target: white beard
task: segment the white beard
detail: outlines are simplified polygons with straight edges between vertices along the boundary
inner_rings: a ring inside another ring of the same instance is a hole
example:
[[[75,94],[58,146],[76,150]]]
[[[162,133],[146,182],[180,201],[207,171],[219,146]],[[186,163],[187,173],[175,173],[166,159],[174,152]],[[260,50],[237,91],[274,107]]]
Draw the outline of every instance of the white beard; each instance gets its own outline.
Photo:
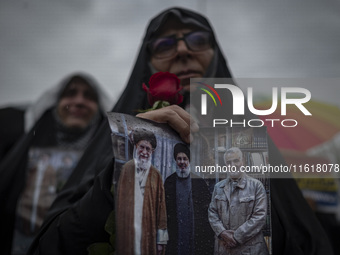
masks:
[[[138,155],[137,156],[137,152],[134,148],[134,159],[136,167],[145,171],[146,170],[148,170],[151,166],[151,157],[150,157],[147,159],[140,159]]]
[[[179,168],[177,164],[176,165],[176,173],[179,178],[185,178],[189,176],[190,172],[190,164],[186,167],[188,168],[183,169]]]
[[[149,169],[151,166],[151,159],[149,158],[148,160],[140,159],[136,158],[138,159],[135,159],[135,161],[137,168],[145,170]]]

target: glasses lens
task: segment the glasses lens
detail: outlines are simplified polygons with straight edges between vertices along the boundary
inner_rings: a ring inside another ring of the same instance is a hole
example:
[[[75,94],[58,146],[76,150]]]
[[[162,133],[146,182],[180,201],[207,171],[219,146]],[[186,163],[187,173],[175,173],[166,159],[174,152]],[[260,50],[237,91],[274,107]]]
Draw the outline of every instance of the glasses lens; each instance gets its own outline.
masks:
[[[212,45],[212,37],[210,33],[208,32],[202,31],[198,31],[188,34],[185,38],[186,42],[189,48],[193,51],[200,51],[205,50],[211,47]]]
[[[167,57],[173,55],[176,51],[176,46],[177,42],[175,38],[171,37],[166,37],[162,38],[159,38],[154,41],[151,45],[151,49],[152,53],[154,56],[162,58],[163,57]]]

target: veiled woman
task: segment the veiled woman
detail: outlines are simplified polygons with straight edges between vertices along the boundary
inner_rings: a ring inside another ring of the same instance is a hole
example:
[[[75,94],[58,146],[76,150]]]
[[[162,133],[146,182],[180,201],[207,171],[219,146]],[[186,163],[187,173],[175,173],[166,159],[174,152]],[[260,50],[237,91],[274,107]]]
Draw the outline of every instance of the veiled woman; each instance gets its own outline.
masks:
[[[97,129],[104,118],[104,111],[110,107],[111,101],[92,77],[82,73],[76,73],[65,78],[56,86],[48,90],[34,103],[29,106],[26,111],[13,108],[6,108],[1,110],[2,128],[0,134],[2,138],[1,145],[3,159],[0,166],[0,183],[1,205],[0,213],[1,217],[0,238],[2,254],[11,254],[11,244],[13,243],[12,254],[25,254],[32,240],[39,229],[48,210],[58,193],[62,190],[79,158],[95,134]]]
[[[147,95],[142,89],[142,83],[147,82],[151,75],[158,71],[169,71],[178,75],[186,93],[184,103],[180,106],[184,108],[188,102],[187,94],[190,90],[188,78],[197,77],[219,77],[232,78],[225,59],[219,47],[213,30],[206,18],[195,12],[180,8],[172,8],[164,11],[151,20],[146,33],[134,67],[127,85],[113,111],[136,115],[136,109],[147,108]],[[47,250],[53,250],[53,254],[86,254],[86,248],[94,242],[109,242],[109,236],[104,229],[105,222],[109,214],[113,209],[114,202],[110,189],[112,182],[113,163],[108,125],[101,127],[100,134],[85,153],[76,170],[80,172],[91,173],[86,181],[82,181],[78,187],[69,190],[57,199],[56,203],[52,207],[51,213],[32,250],[43,255]],[[273,254],[332,254],[331,249],[322,229],[301,194],[293,179],[273,179],[271,185],[272,206]],[[177,131],[185,142],[190,142],[190,129],[197,130],[197,125],[190,126],[190,115],[177,105],[142,114],[139,117],[167,123]],[[195,48],[187,35],[194,31],[207,32],[211,35],[211,41],[209,47]],[[157,39],[166,37],[172,38],[171,49],[167,54],[160,56],[152,43]],[[269,140],[269,157],[272,165],[285,163],[273,143]],[[99,176],[93,179],[94,173],[100,171]],[[101,160],[96,160],[99,154]]]

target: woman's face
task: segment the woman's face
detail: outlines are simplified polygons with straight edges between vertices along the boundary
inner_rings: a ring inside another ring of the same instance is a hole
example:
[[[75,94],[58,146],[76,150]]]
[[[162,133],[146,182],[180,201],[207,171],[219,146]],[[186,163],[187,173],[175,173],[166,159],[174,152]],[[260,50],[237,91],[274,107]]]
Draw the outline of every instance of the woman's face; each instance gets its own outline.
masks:
[[[66,127],[73,128],[78,128],[82,129],[87,127],[90,123],[98,111],[97,97],[95,93],[91,87],[87,84],[83,82],[79,81],[73,81],[67,86],[60,99],[57,108],[57,112],[62,122]]]
[[[181,80],[181,85],[185,88],[183,89],[189,91],[190,82],[190,78],[203,77],[205,73],[211,62],[214,55],[214,51],[211,45],[203,50],[198,51],[194,51],[188,48],[188,47],[184,40],[178,40],[177,42],[176,51],[173,55],[159,58],[155,54],[151,54],[151,58],[150,62],[156,71],[168,72],[173,73]],[[172,19],[167,22],[163,27],[162,31],[156,39],[165,37],[174,36],[177,38],[181,38],[191,32],[200,31],[197,27],[190,25],[184,25],[178,21]]]

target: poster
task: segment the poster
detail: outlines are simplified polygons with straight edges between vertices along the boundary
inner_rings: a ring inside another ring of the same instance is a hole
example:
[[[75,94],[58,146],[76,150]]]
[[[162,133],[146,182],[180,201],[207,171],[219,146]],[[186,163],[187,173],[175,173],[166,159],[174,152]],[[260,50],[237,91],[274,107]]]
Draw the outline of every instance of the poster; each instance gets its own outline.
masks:
[[[177,254],[185,250],[190,255],[193,251],[197,254],[217,254],[225,249],[235,252],[243,252],[253,248],[264,254],[272,254],[270,182],[269,174],[260,169],[268,165],[268,151],[266,137],[266,128],[258,130],[238,128],[202,129],[195,137],[191,145],[184,144],[173,131],[164,125],[117,113],[108,113],[109,122],[112,134],[112,147],[115,160],[115,170],[113,180],[115,190],[117,226],[117,252],[126,252],[130,240],[135,240],[135,249],[142,249],[144,243],[149,241],[145,236],[151,236],[160,229],[152,229],[153,224],[149,225],[143,225],[145,221],[153,221],[151,215],[156,217],[157,226],[163,223],[158,219],[163,218],[160,192],[164,192],[166,211],[166,222],[162,230],[166,230],[165,239],[166,254]],[[238,240],[235,244],[229,243],[222,238],[220,233],[213,232],[222,226],[227,231],[233,231]],[[237,186],[233,191],[229,190],[229,180],[237,180]],[[227,163],[230,157],[234,160],[239,160],[239,167],[236,171],[235,165]],[[228,171],[228,166],[237,172],[242,172],[233,177],[233,171]],[[220,199],[218,193],[226,194],[224,198]],[[149,244],[149,248],[155,245],[154,240]],[[155,178],[153,171],[158,173],[159,177]],[[218,226],[220,221],[223,221],[223,225]],[[225,185],[224,189],[218,186]],[[215,219],[221,217],[219,221]]]

